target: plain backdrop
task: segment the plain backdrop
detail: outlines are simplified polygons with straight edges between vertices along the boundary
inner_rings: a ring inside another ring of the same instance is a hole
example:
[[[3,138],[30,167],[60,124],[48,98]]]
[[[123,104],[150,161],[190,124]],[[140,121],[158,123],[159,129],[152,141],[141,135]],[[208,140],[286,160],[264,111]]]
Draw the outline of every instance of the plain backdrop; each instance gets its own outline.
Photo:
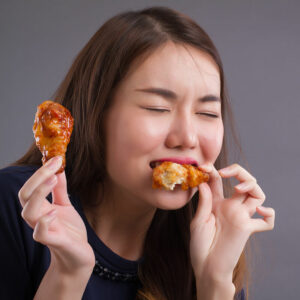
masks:
[[[130,9],[141,9],[149,6],[160,5],[176,9],[195,19],[212,37],[222,57],[242,146],[252,172],[268,197],[264,205],[276,208],[276,225],[272,232],[255,234],[259,245],[254,257],[253,268],[255,272],[251,289],[251,299],[295,299],[299,297],[300,227],[300,201],[299,197],[300,175],[300,144],[299,140],[300,118],[299,90],[300,84],[300,1],[209,0],[205,1],[155,1],[129,0],[123,1],[61,0],[7,1],[1,0],[0,8],[0,167],[4,167],[22,155],[32,142],[32,130],[33,120],[37,105],[51,96],[66,73],[75,56],[99,27],[109,18],[118,13]]]

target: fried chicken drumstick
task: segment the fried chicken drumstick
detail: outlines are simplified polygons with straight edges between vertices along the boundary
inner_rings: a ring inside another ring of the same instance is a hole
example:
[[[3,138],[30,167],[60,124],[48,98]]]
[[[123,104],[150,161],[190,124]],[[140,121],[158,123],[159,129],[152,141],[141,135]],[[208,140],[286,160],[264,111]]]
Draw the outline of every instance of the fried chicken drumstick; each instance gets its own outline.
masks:
[[[50,159],[55,156],[61,156],[63,159],[61,168],[59,169],[57,173],[61,173],[64,169],[66,164],[66,160],[65,155],[70,138],[72,133],[74,120],[69,110],[63,106],[59,104],[49,100],[47,100],[38,106],[34,121],[33,130],[34,135],[37,146],[43,155],[42,162],[44,164]]]
[[[209,175],[203,172],[197,168],[192,165],[184,164],[183,165],[171,162],[166,161],[154,168],[153,173],[153,179],[152,188],[163,188],[167,190],[173,190],[176,184],[181,184],[181,189],[184,190],[198,186],[200,184],[209,180]]]

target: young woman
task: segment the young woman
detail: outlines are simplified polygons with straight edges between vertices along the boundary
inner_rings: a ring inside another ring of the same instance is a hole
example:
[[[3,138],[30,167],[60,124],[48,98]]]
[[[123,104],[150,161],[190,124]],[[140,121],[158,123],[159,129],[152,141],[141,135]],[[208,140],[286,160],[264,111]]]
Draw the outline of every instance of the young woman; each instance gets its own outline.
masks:
[[[0,171],[1,255],[3,265],[1,274],[1,292],[8,299],[122,299],[223,299],[247,299],[247,270],[244,249],[251,233],[273,229],[274,223],[274,210],[262,206],[265,196],[254,177],[238,164],[228,165],[226,158],[226,141],[231,120],[230,108],[221,60],[212,40],[194,21],[179,12],[163,7],[155,7],[122,13],[108,20],[95,34],[78,55],[53,98],[71,111],[75,122],[70,144],[68,148],[66,172],[56,175],[62,160],[57,156],[41,167],[41,154],[34,143],[28,152],[13,165]],[[152,163],[158,160],[166,160],[182,163],[194,163],[211,176],[209,182],[185,191],[177,187],[172,191],[152,188]],[[241,182],[231,190],[222,183],[222,178],[236,178]],[[263,218],[252,218],[256,211]]]

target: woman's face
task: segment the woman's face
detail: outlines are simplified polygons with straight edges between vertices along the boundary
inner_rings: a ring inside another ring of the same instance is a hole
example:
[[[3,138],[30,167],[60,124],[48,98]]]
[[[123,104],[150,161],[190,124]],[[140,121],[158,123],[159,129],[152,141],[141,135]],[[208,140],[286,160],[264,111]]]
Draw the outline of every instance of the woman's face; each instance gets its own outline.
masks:
[[[165,158],[189,158],[194,160],[200,165],[207,163],[214,163],[220,153],[223,137],[223,124],[221,116],[220,87],[220,78],[217,65],[209,55],[193,47],[179,45],[169,42],[157,50],[143,61],[132,65],[129,73],[119,86],[114,96],[112,105],[107,112],[105,120],[106,148],[106,157],[107,169],[111,188],[118,192],[120,197],[128,197],[143,204],[162,209],[178,209],[185,205],[197,190],[196,188],[184,191],[177,187],[172,192],[160,189],[152,189],[152,170],[149,162]],[[160,93],[157,89],[169,90],[170,92]]]

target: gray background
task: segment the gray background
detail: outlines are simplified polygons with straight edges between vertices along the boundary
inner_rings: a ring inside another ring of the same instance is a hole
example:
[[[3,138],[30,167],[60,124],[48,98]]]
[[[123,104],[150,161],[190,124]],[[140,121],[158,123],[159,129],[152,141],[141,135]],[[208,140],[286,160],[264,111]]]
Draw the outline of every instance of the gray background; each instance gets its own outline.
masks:
[[[0,64],[0,168],[18,158],[31,144],[33,118],[38,104],[51,96],[64,76],[75,56],[101,24],[110,17],[124,10],[141,8],[154,5],[163,5],[180,10],[195,19],[212,37],[222,56],[242,145],[251,170],[267,195],[266,206],[274,207],[276,211],[276,226],[272,232],[255,234],[259,247],[255,250],[253,267],[255,272],[251,289],[252,295],[251,299],[286,299],[299,297],[299,272],[300,252],[299,242],[300,224],[299,183],[300,173],[299,162],[300,144],[299,139],[300,117],[299,93],[300,79],[299,57],[300,51],[300,1],[213,1],[111,1],[41,1],[2,1],[0,5],[0,31],[1,35]]]

